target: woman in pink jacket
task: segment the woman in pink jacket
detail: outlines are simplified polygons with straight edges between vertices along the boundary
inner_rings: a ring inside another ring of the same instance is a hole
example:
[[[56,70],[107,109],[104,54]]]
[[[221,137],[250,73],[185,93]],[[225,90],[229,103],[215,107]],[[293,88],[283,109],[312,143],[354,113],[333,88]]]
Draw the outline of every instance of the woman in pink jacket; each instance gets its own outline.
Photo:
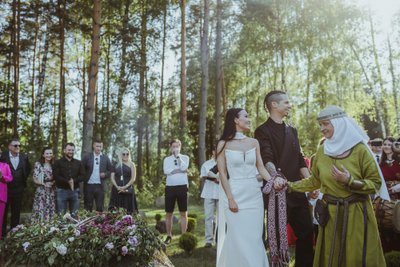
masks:
[[[7,183],[11,182],[13,178],[12,177],[9,165],[5,163],[0,162],[0,240],[2,236],[2,228],[4,213],[6,205],[7,199]]]

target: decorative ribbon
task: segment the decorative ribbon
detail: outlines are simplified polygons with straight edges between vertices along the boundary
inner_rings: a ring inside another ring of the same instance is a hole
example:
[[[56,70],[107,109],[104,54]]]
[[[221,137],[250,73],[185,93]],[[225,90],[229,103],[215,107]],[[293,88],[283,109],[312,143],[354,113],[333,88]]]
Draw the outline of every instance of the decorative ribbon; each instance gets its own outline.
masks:
[[[272,267],[281,267],[288,265],[290,260],[288,251],[287,224],[286,201],[286,187],[280,191],[276,192],[273,186],[275,179],[278,177],[282,178],[286,180],[283,174],[277,172],[270,176],[273,178],[269,180],[262,190],[264,194],[269,195],[268,210],[268,225],[267,223],[269,246],[272,263]],[[276,207],[278,210],[278,228],[279,240],[277,239],[276,222]],[[278,202],[276,205],[276,195]],[[279,251],[278,248],[278,240],[279,242]]]

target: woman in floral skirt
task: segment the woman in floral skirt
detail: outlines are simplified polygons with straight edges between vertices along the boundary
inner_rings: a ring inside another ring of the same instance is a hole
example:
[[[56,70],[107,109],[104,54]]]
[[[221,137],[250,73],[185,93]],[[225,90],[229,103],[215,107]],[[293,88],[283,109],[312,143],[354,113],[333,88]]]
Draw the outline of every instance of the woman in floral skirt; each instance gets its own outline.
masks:
[[[48,221],[54,216],[56,209],[56,201],[55,196],[54,181],[52,173],[52,166],[54,159],[52,149],[49,147],[44,147],[42,151],[41,157],[39,161],[35,163],[33,175],[33,180],[37,187],[34,199],[31,219],[31,223],[37,223],[41,221]]]

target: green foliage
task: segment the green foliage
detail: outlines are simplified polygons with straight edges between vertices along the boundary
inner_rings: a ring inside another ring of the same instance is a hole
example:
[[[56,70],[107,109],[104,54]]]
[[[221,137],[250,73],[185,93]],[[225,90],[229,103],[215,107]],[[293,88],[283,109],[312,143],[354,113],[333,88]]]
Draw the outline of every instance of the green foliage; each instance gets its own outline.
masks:
[[[193,252],[196,247],[198,242],[198,239],[194,234],[187,232],[183,234],[182,234],[179,239],[179,247],[189,254],[193,253]]]
[[[188,213],[188,217],[191,218],[197,219],[198,217],[199,216],[195,213]]]
[[[189,217],[188,216],[187,231],[190,232],[194,232],[195,229],[197,225],[197,220],[195,218]]]
[[[109,266],[109,262],[119,261],[125,257],[132,257],[131,265],[144,266],[150,262],[155,251],[161,249],[161,242],[152,230],[148,228],[146,222],[139,218],[128,215],[122,210],[118,210],[108,213],[98,214],[85,212],[79,215],[81,222],[73,225],[67,215],[62,218],[58,217],[49,222],[30,225],[20,225],[14,228],[4,241],[0,243],[0,255],[6,255],[12,266],[26,265],[33,266]]]
[[[392,252],[385,253],[385,259],[387,266],[388,267],[396,267],[400,266],[400,251],[390,251]]]
[[[162,217],[161,214],[157,213],[155,216],[155,218],[156,222],[160,221]]]

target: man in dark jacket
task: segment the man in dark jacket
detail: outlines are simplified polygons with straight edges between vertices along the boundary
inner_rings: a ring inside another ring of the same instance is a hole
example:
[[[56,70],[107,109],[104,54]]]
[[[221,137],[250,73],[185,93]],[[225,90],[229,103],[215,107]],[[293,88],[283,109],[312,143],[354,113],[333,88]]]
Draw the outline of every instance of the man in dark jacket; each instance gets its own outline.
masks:
[[[83,179],[83,169],[80,161],[74,158],[75,145],[72,143],[67,143],[64,147],[64,157],[56,161],[53,166],[53,174],[56,184],[57,210],[58,214],[65,214],[68,204],[70,212],[75,217],[79,208],[79,184]]]
[[[265,96],[264,105],[270,116],[267,121],[258,127],[255,132],[255,137],[259,142],[261,155],[265,166],[272,176],[278,171],[282,172],[289,181],[296,181],[302,178],[306,178],[310,175],[302,154],[298,138],[296,129],[286,124],[283,120],[288,114],[291,108],[291,105],[285,92],[281,91],[272,91]],[[287,194],[287,207],[288,221],[293,229],[295,234],[298,238],[296,242],[296,252],[295,267],[301,266],[308,267],[313,265],[313,227],[307,199],[304,193],[293,192]],[[264,205],[266,206],[267,198],[264,197]]]
[[[109,178],[111,174],[114,170],[109,158],[108,159],[107,155],[102,154],[103,144],[101,140],[95,140],[93,143],[93,153],[90,153],[84,156],[82,163],[84,170],[85,174],[84,181],[84,206],[87,211],[92,211],[93,207],[93,202],[97,203],[96,204],[96,211],[102,212],[104,207],[105,179]]]
[[[21,146],[20,142],[18,138],[13,138],[9,143],[8,147],[8,151],[3,152],[0,157],[0,161],[9,164],[13,179],[11,183],[8,183],[8,198],[4,216],[3,229],[2,233],[5,237],[7,226],[7,218],[8,210],[12,211],[11,212],[11,228],[17,226],[20,222],[20,216],[22,201],[24,194],[24,190],[27,184],[27,179],[31,171],[31,167],[27,155],[20,153]]]

